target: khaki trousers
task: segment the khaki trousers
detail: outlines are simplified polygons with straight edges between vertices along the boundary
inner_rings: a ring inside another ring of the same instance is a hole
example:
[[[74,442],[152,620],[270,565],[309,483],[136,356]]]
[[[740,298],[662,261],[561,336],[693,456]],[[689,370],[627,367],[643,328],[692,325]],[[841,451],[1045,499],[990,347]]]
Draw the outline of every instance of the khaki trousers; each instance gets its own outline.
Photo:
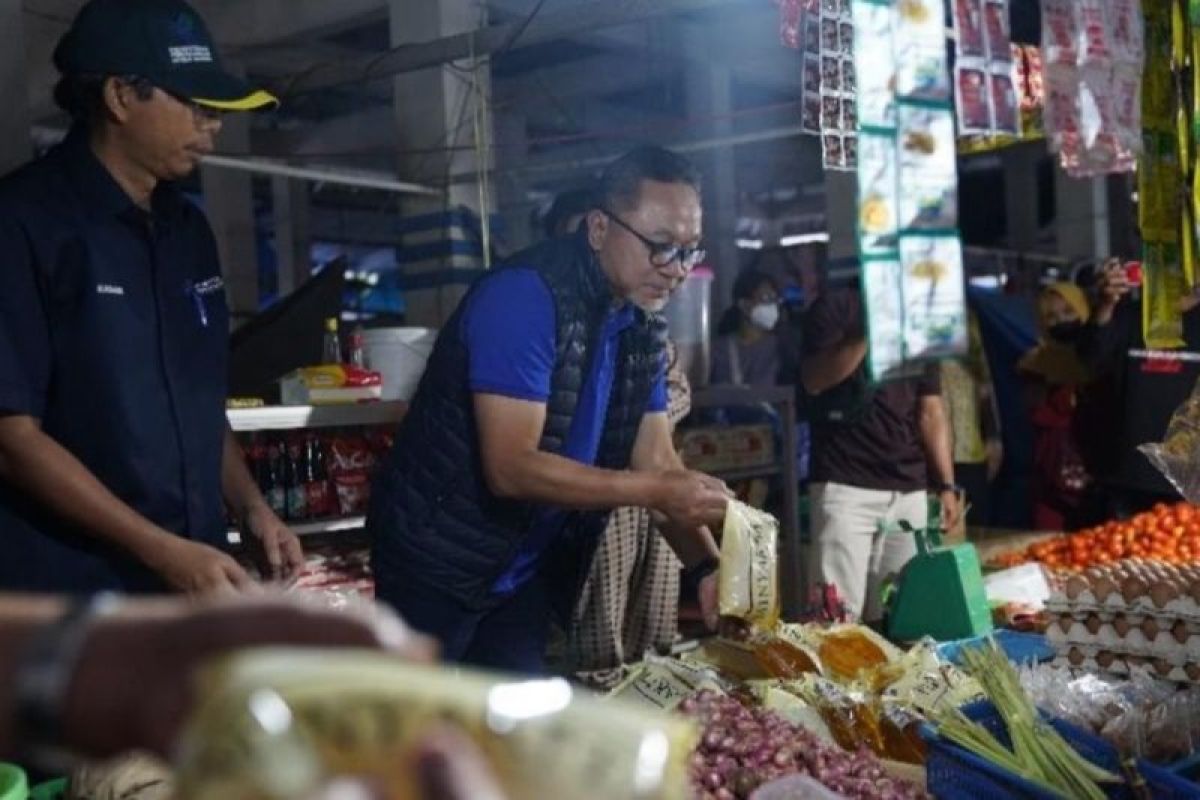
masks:
[[[922,491],[909,493],[872,490],[836,483],[821,483],[810,487],[810,502],[813,542],[809,573],[810,585],[829,584],[835,585],[851,616],[869,622],[878,621],[884,615],[879,593],[885,580],[898,574],[900,570],[917,552],[913,535],[894,531],[896,524],[904,520],[916,529],[927,525],[928,509],[926,493]]]

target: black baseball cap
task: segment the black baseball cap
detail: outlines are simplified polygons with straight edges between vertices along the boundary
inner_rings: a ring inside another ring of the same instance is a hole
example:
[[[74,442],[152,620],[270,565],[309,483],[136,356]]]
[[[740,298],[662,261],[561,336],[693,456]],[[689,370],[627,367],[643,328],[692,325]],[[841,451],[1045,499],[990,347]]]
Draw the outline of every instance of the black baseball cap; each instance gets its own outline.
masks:
[[[224,70],[208,27],[193,8],[182,0],[90,0],[80,11],[57,45],[53,55],[53,63],[63,75],[91,74],[139,76],[169,93],[207,107],[227,111],[248,111],[278,105],[278,99],[262,89],[254,89],[244,80]]]

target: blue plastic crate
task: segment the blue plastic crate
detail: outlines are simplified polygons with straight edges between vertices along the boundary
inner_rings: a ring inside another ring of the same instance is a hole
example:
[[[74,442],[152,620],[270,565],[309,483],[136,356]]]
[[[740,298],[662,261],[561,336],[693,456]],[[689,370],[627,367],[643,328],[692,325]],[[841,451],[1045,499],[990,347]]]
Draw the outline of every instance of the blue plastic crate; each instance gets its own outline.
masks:
[[[936,735],[928,736],[929,749],[926,767],[928,792],[940,800],[1055,800],[1059,796],[1046,791],[1020,777]],[[1076,751],[1095,764],[1118,775],[1122,774],[1118,753],[1112,746],[1095,736],[1061,720],[1047,717],[1050,723]],[[1154,800],[1200,800],[1200,787],[1148,762],[1139,762],[1138,767]],[[1007,746],[1011,745],[1003,720],[992,704],[983,701],[966,707],[962,710],[971,719],[981,724]],[[1108,797],[1114,800],[1134,800],[1133,794],[1124,783],[1103,786]]]

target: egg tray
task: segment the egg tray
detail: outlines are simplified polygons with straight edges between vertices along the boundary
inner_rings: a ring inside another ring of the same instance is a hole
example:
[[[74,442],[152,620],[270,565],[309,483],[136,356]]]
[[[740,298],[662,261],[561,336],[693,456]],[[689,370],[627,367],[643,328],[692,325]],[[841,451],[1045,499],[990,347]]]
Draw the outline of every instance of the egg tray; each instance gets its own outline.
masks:
[[[1127,601],[1120,592],[1111,592],[1101,602],[1091,590],[1085,590],[1072,600],[1060,592],[1053,592],[1044,605],[1047,612],[1083,618],[1091,614],[1098,614],[1103,619],[1111,619],[1118,614],[1134,615],[1176,619],[1183,619],[1200,627],[1200,606],[1193,597],[1185,595],[1171,600],[1162,606],[1157,605],[1148,595],[1142,595]]]
[[[1071,646],[1092,647],[1122,655],[1142,656],[1182,666],[1188,663],[1200,663],[1200,634],[1188,633],[1183,642],[1172,630],[1162,630],[1150,638],[1141,627],[1131,627],[1122,637],[1111,623],[1104,623],[1094,632],[1086,625],[1073,619],[1069,629],[1065,630],[1057,623],[1052,623],[1046,633],[1047,640],[1059,651]]]
[[[1056,667],[1082,671],[1086,673],[1125,679],[1130,676],[1132,668],[1148,667],[1152,675],[1160,680],[1178,684],[1200,686],[1200,672],[1193,663],[1191,672],[1183,665],[1172,664],[1159,667],[1155,665],[1154,659],[1127,655],[1123,656],[1094,646],[1073,645],[1067,650],[1061,651],[1051,663]],[[1073,651],[1076,659],[1072,659]]]

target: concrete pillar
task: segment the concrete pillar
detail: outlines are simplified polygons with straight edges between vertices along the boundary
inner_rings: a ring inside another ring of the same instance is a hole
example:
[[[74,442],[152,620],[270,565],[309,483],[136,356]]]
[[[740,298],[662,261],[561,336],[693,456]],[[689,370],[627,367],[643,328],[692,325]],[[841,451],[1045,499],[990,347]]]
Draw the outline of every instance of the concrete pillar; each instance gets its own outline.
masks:
[[[231,315],[231,325],[236,328],[259,311],[259,273],[252,189],[252,176],[246,172],[202,165],[200,173],[205,209],[216,239]],[[217,142],[218,149],[224,152],[247,153],[250,149],[250,118],[248,114],[229,114],[224,117],[224,123]]]
[[[735,151],[735,145],[725,145],[703,153],[688,154],[704,175],[704,245],[708,253],[707,260],[714,270],[712,308],[718,313],[732,302],[732,287],[740,266],[740,257],[735,243],[738,214]],[[710,121],[701,124],[715,137],[727,136],[733,133],[732,108],[732,72],[727,65],[714,64],[707,70],[696,68],[686,84],[687,116]],[[684,45],[694,52],[705,52],[708,42],[686,41]]]
[[[25,26],[22,17],[22,0],[0,0],[0,95],[6,98],[4,113],[0,115],[0,175],[4,174],[30,159],[33,154],[30,131],[31,122],[28,95],[28,82],[25,41]]]
[[[1038,211],[1039,190],[1038,183],[1038,166],[1044,153],[1042,146],[1038,145],[1021,145],[1004,149],[1000,154],[1004,172],[1005,209],[1009,249],[1020,252],[1032,252],[1036,246],[1039,230]]]
[[[827,228],[829,234],[828,255],[831,260],[858,257],[856,233],[857,205],[857,177],[854,172],[826,171],[824,175]]]
[[[1056,188],[1056,222],[1058,254],[1071,258],[1106,258],[1111,251],[1107,179],[1103,177],[1083,179],[1072,179],[1059,169],[1055,172]]]
[[[501,219],[504,231],[502,245],[508,254],[529,246],[543,237],[543,230],[532,225],[532,217],[536,204],[528,199],[529,186],[524,173],[512,169],[497,173],[495,189],[497,212]],[[528,157],[527,117],[521,113],[507,110],[497,114],[494,123],[496,148],[494,162],[502,168],[525,162]]]
[[[311,267],[310,203],[307,182],[276,176],[272,180],[274,231],[278,276],[278,295],[281,299],[296,290],[310,277]]]
[[[446,188],[444,198],[415,197],[404,200],[401,224],[404,242],[398,254],[405,281],[409,323],[437,327],[454,311],[469,282],[484,265],[477,224],[481,212],[490,213],[494,206],[491,190],[475,182],[450,182],[448,177],[491,169],[490,153],[485,150],[477,157],[476,146],[492,142],[489,102],[479,100],[490,97],[490,68],[485,61],[478,70],[442,66],[399,75],[394,80],[394,104],[400,151],[398,162],[401,178]],[[389,0],[392,46],[423,42],[474,30],[486,23],[475,0]]]

